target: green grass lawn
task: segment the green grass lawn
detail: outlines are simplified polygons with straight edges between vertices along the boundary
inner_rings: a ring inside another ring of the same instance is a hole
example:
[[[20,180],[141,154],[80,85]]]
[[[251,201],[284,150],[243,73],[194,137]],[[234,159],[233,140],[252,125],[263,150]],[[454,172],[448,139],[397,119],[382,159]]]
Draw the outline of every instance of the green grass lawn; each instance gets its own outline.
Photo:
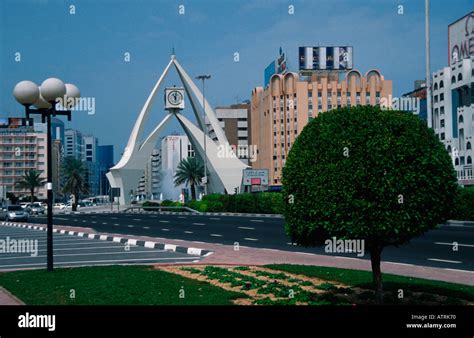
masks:
[[[109,266],[99,267],[58,268],[53,272],[47,272],[43,270],[36,270],[0,273],[0,284],[25,303],[31,305],[68,305],[72,304],[85,305],[228,305],[232,304],[231,300],[247,296],[239,293],[227,291],[204,282],[193,280],[145,266]],[[184,291],[184,298],[179,298],[182,286]],[[70,298],[73,289],[75,293],[75,298]]]
[[[387,274],[383,274],[383,283],[384,291],[388,291],[397,292],[400,288],[406,292],[422,292],[444,296],[451,297],[451,301],[456,304],[456,298],[462,298],[470,301],[474,301],[474,287],[466,285],[423,279]],[[364,271],[327,267],[298,265],[278,264],[273,265],[267,265],[266,267],[271,269],[323,279],[342,283],[350,286],[371,289],[373,288],[372,279],[372,273],[368,271]]]

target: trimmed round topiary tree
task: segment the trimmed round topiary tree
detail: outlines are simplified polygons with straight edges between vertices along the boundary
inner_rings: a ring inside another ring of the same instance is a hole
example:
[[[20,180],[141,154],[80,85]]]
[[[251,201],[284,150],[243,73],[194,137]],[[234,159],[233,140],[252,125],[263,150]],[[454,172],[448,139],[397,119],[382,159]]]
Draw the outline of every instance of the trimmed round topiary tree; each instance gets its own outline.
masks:
[[[456,177],[450,156],[435,134],[417,116],[403,111],[385,110],[372,106],[360,106],[351,108],[343,108],[323,113],[308,123],[290,150],[283,172],[283,192],[286,199],[285,211],[286,231],[292,241],[305,246],[320,246],[333,237],[344,240],[363,240],[365,250],[370,252],[377,303],[383,301],[380,265],[382,249],[389,245],[398,246],[434,227],[448,218],[457,189]]]

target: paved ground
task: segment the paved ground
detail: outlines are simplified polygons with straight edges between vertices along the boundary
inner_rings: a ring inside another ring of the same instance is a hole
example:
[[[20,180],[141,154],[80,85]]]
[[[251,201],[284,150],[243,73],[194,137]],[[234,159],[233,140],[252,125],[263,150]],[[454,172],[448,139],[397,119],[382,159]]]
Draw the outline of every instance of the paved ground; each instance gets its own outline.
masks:
[[[284,232],[284,220],[280,218],[194,215],[144,214],[108,213],[98,213],[96,214],[79,214],[59,215],[55,216],[55,224],[63,225],[89,227],[102,232],[164,238],[199,243],[208,243],[222,245],[233,245],[237,243],[241,246],[271,249],[293,252],[313,253],[323,255],[333,255],[349,257],[355,257],[355,254],[328,254],[324,252],[324,247],[316,248],[308,248],[292,245]],[[398,248],[392,247],[386,248],[383,253],[383,260],[397,263],[462,270],[474,271],[474,227],[449,226],[443,226],[425,234]],[[42,216],[29,220],[34,223],[46,223],[46,218]],[[458,251],[453,251],[453,242],[458,242]],[[370,258],[367,254],[362,259]]]
[[[160,263],[183,262],[189,263],[194,261],[198,261],[200,257],[188,255],[183,253],[152,249],[140,246],[125,246],[124,244],[55,233],[53,238],[54,242],[54,248],[55,266],[107,265],[110,264],[127,264],[138,263],[143,264]],[[42,231],[6,226],[0,226],[0,241],[5,241],[9,240],[10,248],[15,239],[17,244],[19,240],[28,240],[30,245],[27,252],[14,253],[8,252],[0,252],[0,271],[7,270],[29,268],[41,268],[46,266],[46,232]],[[35,255],[35,245],[37,245],[37,251]]]

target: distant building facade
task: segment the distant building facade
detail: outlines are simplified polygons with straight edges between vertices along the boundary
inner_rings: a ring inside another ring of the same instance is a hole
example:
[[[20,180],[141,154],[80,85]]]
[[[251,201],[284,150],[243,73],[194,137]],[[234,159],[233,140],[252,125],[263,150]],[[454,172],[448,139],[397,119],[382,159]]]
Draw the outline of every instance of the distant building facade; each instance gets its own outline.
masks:
[[[293,72],[289,72],[285,75],[275,74],[271,77],[268,87],[255,87],[252,92],[250,115],[250,135],[251,143],[257,147],[256,161],[250,163],[253,169],[269,169],[269,185],[281,186],[282,172],[288,153],[296,138],[309,120],[317,116],[321,113],[335,108],[360,105],[379,105],[382,99],[389,100],[392,94],[392,81],[384,79],[383,75],[377,70],[370,70],[364,76],[358,70],[351,70],[341,78],[338,72],[315,73],[307,78]]]

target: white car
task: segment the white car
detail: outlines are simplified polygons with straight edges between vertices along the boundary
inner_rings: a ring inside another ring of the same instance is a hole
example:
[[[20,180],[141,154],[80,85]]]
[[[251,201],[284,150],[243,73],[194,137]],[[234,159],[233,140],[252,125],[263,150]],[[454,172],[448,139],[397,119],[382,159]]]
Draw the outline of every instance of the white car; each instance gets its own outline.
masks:
[[[53,208],[62,210],[63,209],[67,206],[63,203],[55,203],[53,206]]]

